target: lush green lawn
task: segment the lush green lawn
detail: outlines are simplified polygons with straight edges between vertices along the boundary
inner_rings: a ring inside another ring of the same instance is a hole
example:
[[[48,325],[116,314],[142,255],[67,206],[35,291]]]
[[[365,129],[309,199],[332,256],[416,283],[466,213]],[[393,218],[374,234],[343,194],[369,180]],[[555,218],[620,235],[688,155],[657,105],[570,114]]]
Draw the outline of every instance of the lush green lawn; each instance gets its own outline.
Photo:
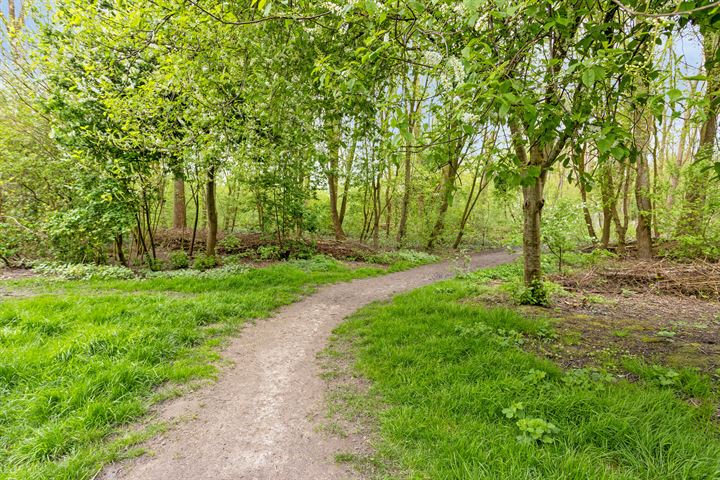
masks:
[[[103,463],[123,454],[125,447],[141,438],[143,433],[113,436],[114,440],[108,441],[108,436],[145,412],[150,404],[163,396],[156,388],[162,384],[212,376],[216,370],[213,363],[218,357],[216,348],[223,338],[248,319],[265,317],[278,306],[289,303],[319,284],[379,274],[382,270],[374,268],[352,269],[323,257],[311,260],[284,263],[244,273],[140,280],[70,281],[33,280],[0,286],[34,296],[0,300],[0,479],[90,479]]]
[[[463,300],[477,292],[483,282],[479,278],[447,281],[400,296],[391,303],[374,305],[362,310],[337,330],[340,339],[352,342],[360,373],[373,381],[374,397],[387,406],[379,415],[379,455],[387,464],[400,466],[390,477],[426,479],[716,479],[720,478],[720,424],[716,416],[717,400],[709,379],[693,374],[682,375],[664,387],[647,367],[648,376],[635,383],[612,378],[595,370],[565,372],[549,361],[521,350],[523,339],[550,336],[548,326],[539,320],[528,320],[509,310],[490,310]]]

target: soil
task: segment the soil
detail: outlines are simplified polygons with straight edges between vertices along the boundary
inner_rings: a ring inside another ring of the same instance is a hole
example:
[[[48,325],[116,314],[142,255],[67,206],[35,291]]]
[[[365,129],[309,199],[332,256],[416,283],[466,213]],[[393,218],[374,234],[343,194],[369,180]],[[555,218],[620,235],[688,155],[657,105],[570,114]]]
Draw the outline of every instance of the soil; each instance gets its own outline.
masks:
[[[651,285],[624,285],[608,281],[601,272],[586,271],[579,275],[554,276],[553,280],[564,285],[566,293],[554,296],[550,308],[532,307],[521,307],[514,305],[509,296],[498,291],[484,295],[475,300],[487,305],[502,306],[518,309],[528,316],[551,319],[557,338],[552,341],[540,341],[529,344],[527,348],[552,359],[565,368],[578,368],[586,366],[598,366],[622,372],[623,357],[634,357],[676,368],[696,368],[716,376],[720,365],[720,301],[682,293],[686,288],[674,288],[668,292]],[[632,261],[629,268],[636,268]],[[613,266],[619,269],[621,262]]]
[[[352,468],[335,462],[336,453],[358,450],[351,444],[358,436],[343,437],[331,434],[321,427],[325,408],[325,386],[317,356],[324,347],[331,332],[345,317],[370,302],[389,299],[393,295],[453,276],[455,266],[448,261],[378,277],[322,287],[316,293],[282,309],[273,317],[247,326],[222,354],[233,365],[222,372],[217,382],[208,387],[160,405],[155,412],[155,420],[173,425],[168,431],[144,445],[152,453],[133,460],[109,466],[96,477],[102,479],[238,480],[242,479],[311,480],[353,478],[357,475]],[[473,255],[470,267],[480,268],[512,261],[516,256],[504,252]]]
[[[592,364],[602,363],[611,367],[624,356],[636,356],[648,361],[678,368],[693,367],[712,373],[720,366],[720,303],[701,300],[692,296],[672,295],[661,295],[644,292],[634,292],[623,294],[586,295],[580,294],[558,299],[555,303],[555,315],[562,319],[554,326],[560,339],[555,348],[545,352],[566,367],[577,367]]]

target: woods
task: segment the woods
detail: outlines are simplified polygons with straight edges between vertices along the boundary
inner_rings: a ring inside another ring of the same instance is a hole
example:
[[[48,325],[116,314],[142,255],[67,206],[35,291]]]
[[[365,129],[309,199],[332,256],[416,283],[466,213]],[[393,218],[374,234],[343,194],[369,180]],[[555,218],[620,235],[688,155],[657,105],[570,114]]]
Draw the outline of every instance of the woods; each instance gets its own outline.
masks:
[[[248,478],[607,479],[720,479],[720,226],[720,2],[709,0],[236,0],[1,0],[0,16],[0,479],[135,480]]]
[[[718,258],[720,235],[717,141],[719,86],[718,9],[713,3],[631,2],[440,2],[238,2],[87,2],[67,0],[48,5],[14,1],[3,15],[4,30],[0,135],[0,256],[8,266],[44,257],[64,261],[150,265],[166,256],[156,249],[158,231],[192,232],[184,250],[195,255],[195,239],[202,237],[206,256],[216,256],[218,239],[237,232],[263,232],[275,243],[326,235],[338,240],[355,239],[383,248],[480,248],[509,244],[523,245],[526,286],[542,291],[543,211],[568,206],[567,239],[624,252],[631,241],[637,255]]]

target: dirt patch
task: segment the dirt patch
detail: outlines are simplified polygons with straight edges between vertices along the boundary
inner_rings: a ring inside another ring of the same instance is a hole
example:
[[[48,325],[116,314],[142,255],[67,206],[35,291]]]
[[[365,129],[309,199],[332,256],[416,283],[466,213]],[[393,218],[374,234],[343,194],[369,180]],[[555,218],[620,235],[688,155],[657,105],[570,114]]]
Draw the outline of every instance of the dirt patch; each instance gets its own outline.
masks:
[[[153,453],[132,461],[109,466],[98,479],[236,480],[241,479],[312,480],[354,478],[358,475],[350,465],[337,463],[336,455],[355,451],[358,442],[365,442],[365,437],[331,435],[320,427],[325,416],[325,385],[316,356],[323,349],[332,330],[348,315],[370,302],[389,299],[393,295],[453,276],[453,266],[449,261],[382,276],[322,287],[316,293],[282,309],[272,318],[247,326],[223,353],[223,358],[234,366],[224,369],[216,384],[163,404],[156,415],[158,421],[173,425],[177,419],[190,419],[178,422],[165,433],[144,446]],[[476,268],[510,262],[516,257],[505,252],[473,256],[471,267]]]
[[[551,319],[557,338],[552,341],[529,342],[529,349],[552,359],[566,368],[576,368],[592,365],[621,371],[624,357],[635,357],[676,368],[693,367],[713,374],[720,365],[720,302],[681,294],[664,294],[664,289],[619,282],[610,282],[599,268],[566,276],[555,275],[552,279],[565,286],[566,292],[553,297],[552,305],[548,308],[516,306],[508,296],[495,287],[475,300],[485,304],[512,308],[530,316]],[[637,261],[627,269],[616,263],[604,271],[636,271]]]
[[[623,356],[637,356],[653,362],[675,367],[697,367],[710,373],[720,366],[720,304],[685,296],[660,295],[649,293],[590,295],[577,293],[556,300],[551,316],[559,318],[555,326],[559,341],[546,346],[540,346],[545,354],[553,358],[566,367],[578,367],[590,364],[600,364],[614,368]]]
[[[16,280],[33,277],[38,275],[30,269],[16,268],[2,268],[0,271],[0,281],[12,280]]]

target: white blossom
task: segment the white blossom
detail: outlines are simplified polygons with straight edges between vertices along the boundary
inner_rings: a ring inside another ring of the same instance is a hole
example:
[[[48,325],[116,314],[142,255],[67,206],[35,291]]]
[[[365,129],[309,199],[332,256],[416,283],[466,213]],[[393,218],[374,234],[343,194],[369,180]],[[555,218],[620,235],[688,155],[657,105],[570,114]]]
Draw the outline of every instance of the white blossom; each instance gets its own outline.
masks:
[[[451,71],[453,76],[453,80],[457,83],[463,83],[465,79],[465,73],[464,66],[460,60],[456,57],[452,56],[447,60],[447,66]]]
[[[461,119],[464,123],[471,124],[475,122],[479,119],[479,116],[475,114],[468,112],[466,112],[461,115]]]
[[[430,50],[431,51],[425,51],[423,55],[423,63],[432,66],[436,66],[440,64],[443,58],[443,56],[439,52]]]

